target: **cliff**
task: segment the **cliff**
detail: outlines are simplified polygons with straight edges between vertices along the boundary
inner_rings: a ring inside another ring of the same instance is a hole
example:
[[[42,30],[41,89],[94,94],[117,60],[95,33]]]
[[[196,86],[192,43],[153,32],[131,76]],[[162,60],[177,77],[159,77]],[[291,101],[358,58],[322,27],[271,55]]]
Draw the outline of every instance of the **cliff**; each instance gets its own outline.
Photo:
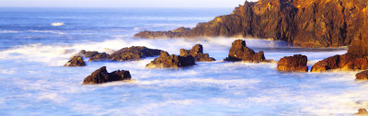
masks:
[[[134,36],[137,38],[184,38],[207,37],[244,37],[267,38],[272,38],[276,40],[283,40],[289,42],[291,45],[305,47],[330,47],[347,46],[355,39],[361,40],[366,37],[364,32],[368,29],[367,21],[368,12],[367,0],[260,0],[257,2],[245,2],[245,4],[235,8],[235,10],[229,15],[220,16],[206,23],[200,23],[192,29],[182,27],[171,31],[161,31],[157,32],[145,31],[139,33]]]

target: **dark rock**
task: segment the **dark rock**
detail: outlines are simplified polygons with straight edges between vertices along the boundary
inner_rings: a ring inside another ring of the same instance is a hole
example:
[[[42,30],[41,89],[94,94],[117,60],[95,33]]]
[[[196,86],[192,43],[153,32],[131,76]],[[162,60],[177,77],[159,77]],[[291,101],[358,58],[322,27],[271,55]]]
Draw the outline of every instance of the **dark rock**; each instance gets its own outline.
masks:
[[[200,44],[196,44],[198,45],[192,46],[194,47],[190,50],[181,49],[180,52],[180,56],[184,57],[191,56],[195,58],[195,61],[215,61],[215,59],[211,57],[209,57],[209,54],[207,54],[203,53],[203,46]]]
[[[361,72],[357,74],[356,75],[356,80],[358,80],[367,81],[368,79],[368,70],[366,71]]]
[[[87,58],[89,58],[89,61],[102,61],[109,60],[109,54],[105,53],[106,52],[100,53],[96,51],[88,51],[82,50],[77,54],[80,56]]]
[[[183,56],[170,55],[166,52],[162,51],[160,54],[160,56],[152,61],[150,62],[152,63],[147,64],[146,67],[153,68],[177,68],[182,67],[195,65],[195,61],[194,57],[190,56],[183,57]]]
[[[254,62],[258,63],[259,62],[263,62],[267,61],[264,56],[263,50],[257,53],[256,53],[251,49],[246,46],[246,42],[242,40],[237,40],[233,42],[232,45],[231,49],[230,49],[228,57],[224,60],[229,61],[239,61]]]
[[[104,61],[111,60],[109,59],[110,55],[104,52],[102,53],[98,53],[94,55],[89,58],[89,61]]]
[[[368,68],[368,56],[362,57],[358,57],[355,55],[353,55],[348,53],[343,55],[338,55],[331,57],[328,58],[318,62],[315,64],[313,66],[311,71],[314,72],[323,72],[334,69],[337,69],[345,71],[363,70],[367,70]]]
[[[115,52],[109,56],[109,59],[113,61],[126,61],[135,60],[139,60],[143,58],[156,56],[160,55],[161,50],[154,49],[150,49],[146,47],[138,46],[131,46],[133,47],[125,48],[124,48],[120,50]]]
[[[64,66],[69,67],[75,67],[82,66],[86,66],[86,65],[82,57],[80,56],[75,56],[71,58]]]
[[[296,55],[292,56],[284,57],[282,59],[281,58],[277,64],[277,70],[283,72],[308,72],[307,60],[308,62],[307,56],[301,55]]]
[[[354,115],[363,116],[368,116],[368,113],[366,109],[365,108],[361,108],[357,111],[359,112],[354,114]]]
[[[116,71],[109,73],[107,71],[105,66],[104,66],[99,69],[95,71],[90,75],[84,79],[83,84],[100,84],[108,82],[116,81],[131,80],[131,76],[129,71],[121,70]]]
[[[95,51],[89,51],[81,50],[78,54],[78,56],[85,57],[85,58],[89,58],[97,54],[99,54],[99,52]]]
[[[367,38],[366,30],[368,30],[368,0],[260,0],[257,2],[245,2],[245,4],[235,8],[235,10],[229,15],[219,16],[208,22],[204,23],[199,23],[193,30],[180,28],[181,31],[165,31],[155,32],[147,31],[141,32],[135,35],[136,38],[186,38],[209,37],[217,37],[221,36],[228,37],[240,37],[271,38],[278,40],[284,40],[295,46],[308,47],[332,47],[349,45],[354,39]],[[350,49],[352,54],[354,52],[368,54],[368,50],[363,51],[352,49]],[[353,45],[359,48],[358,44],[361,45],[367,45],[357,42]]]

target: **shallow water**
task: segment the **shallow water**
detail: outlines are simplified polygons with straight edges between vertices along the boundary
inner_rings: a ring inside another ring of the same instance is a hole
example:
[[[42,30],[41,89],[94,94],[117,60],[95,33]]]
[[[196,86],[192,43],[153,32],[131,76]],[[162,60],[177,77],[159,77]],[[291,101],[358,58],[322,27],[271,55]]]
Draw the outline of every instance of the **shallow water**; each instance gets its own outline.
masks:
[[[210,10],[200,9],[185,10],[161,9],[154,12],[150,9],[141,10],[133,9],[41,9],[7,9],[1,8],[0,15],[5,18],[0,18],[0,65],[0,115],[353,115],[358,108],[367,107],[368,87],[366,83],[358,83],[354,81],[356,72],[302,73],[281,73],[276,71],[276,63],[265,63],[257,64],[241,62],[223,62],[234,39],[224,38],[213,38],[197,40],[171,39],[153,40],[132,38],[134,33],[144,30],[162,30],[173,29],[180,26],[188,26],[193,27],[196,23],[210,20],[215,16],[229,13],[232,9],[214,9]],[[86,67],[71,68],[62,67],[70,57],[82,49],[109,52],[125,47],[136,46],[144,46],[165,50],[172,54],[178,54],[181,48],[189,49],[198,42],[204,46],[204,51],[219,61],[199,63],[195,66],[179,69],[148,69],[144,66],[155,58],[148,58],[140,61],[124,62],[88,62]],[[310,66],[320,60],[333,55],[346,53],[346,48],[326,49],[310,49],[289,47],[286,42],[254,39],[246,39],[247,45],[257,51],[263,50],[267,59],[278,60],[284,56],[289,56],[295,54],[303,54],[308,56]],[[134,82],[116,82],[99,85],[80,85],[83,79],[101,66],[107,66],[108,71],[113,71],[118,69],[131,71]],[[64,25],[54,27],[50,24],[63,21]]]

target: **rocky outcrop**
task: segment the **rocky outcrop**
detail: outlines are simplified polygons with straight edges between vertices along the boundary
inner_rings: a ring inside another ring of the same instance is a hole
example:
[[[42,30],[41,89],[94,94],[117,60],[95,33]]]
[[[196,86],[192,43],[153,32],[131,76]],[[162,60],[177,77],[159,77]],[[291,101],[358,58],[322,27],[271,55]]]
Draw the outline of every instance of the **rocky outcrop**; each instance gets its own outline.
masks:
[[[87,51],[83,50],[78,53],[78,56],[89,58],[89,61],[124,61],[139,60],[143,58],[156,56],[160,55],[161,50],[146,48],[148,47],[138,46],[133,46],[131,47],[123,48],[118,51],[115,52],[110,55],[104,52],[102,53],[100,53],[96,51]]]
[[[86,66],[86,65],[82,57],[80,56],[74,56],[63,66],[70,67],[75,67],[82,66]]]
[[[129,71],[122,70],[118,70],[110,73],[108,73],[105,66],[104,66],[99,69],[95,71],[90,75],[84,79],[83,84],[100,84],[108,82],[116,81],[131,80],[131,76]]]
[[[267,38],[272,38],[276,40],[284,40],[295,46],[308,47],[333,47],[349,45],[353,39],[360,38],[367,38],[365,31],[368,29],[368,0],[260,0],[257,2],[245,2],[245,4],[235,8],[235,10],[229,15],[219,16],[208,22],[204,23],[200,23],[192,29],[178,28],[182,31],[165,31],[155,32],[147,31],[141,32],[135,35],[136,38],[184,38],[207,37],[217,37],[221,36],[226,37],[244,37]]]
[[[160,55],[161,50],[154,49],[150,49],[146,47],[140,46],[131,46],[133,47],[125,48],[124,48],[120,50],[115,52],[109,56],[109,59],[113,61],[124,61],[139,60],[143,58],[156,56]]]
[[[180,56],[185,57],[190,56],[194,57],[195,61],[214,61],[216,60],[208,55],[210,54],[204,53],[203,52],[203,46],[200,44],[196,44],[191,50],[187,50],[183,49],[180,50]]]
[[[166,52],[162,51],[160,54],[160,56],[152,61],[150,62],[152,63],[147,64],[146,67],[151,68],[176,68],[190,66],[195,65],[195,61],[194,57],[190,56],[186,56],[186,57],[174,55],[170,55]]]
[[[277,64],[277,70],[283,72],[308,72],[307,60],[308,62],[307,56],[301,55],[296,55],[292,56],[289,56],[281,58]]]
[[[336,55],[323,60],[318,62],[315,64],[313,66],[311,71],[314,72],[324,72],[326,71],[335,69],[340,70],[349,71],[360,70],[364,70],[368,69],[368,56],[362,57],[358,57],[358,56],[347,53],[348,54],[340,55]]]
[[[246,42],[242,40],[235,40],[232,44],[232,45],[227,58],[226,57],[225,61],[238,61],[255,62],[257,63],[262,62],[266,62],[267,60],[265,58],[263,51],[256,53],[251,49],[246,46]]]
[[[356,75],[356,80],[365,81],[367,81],[368,79],[368,70],[366,71],[361,72],[357,74]]]

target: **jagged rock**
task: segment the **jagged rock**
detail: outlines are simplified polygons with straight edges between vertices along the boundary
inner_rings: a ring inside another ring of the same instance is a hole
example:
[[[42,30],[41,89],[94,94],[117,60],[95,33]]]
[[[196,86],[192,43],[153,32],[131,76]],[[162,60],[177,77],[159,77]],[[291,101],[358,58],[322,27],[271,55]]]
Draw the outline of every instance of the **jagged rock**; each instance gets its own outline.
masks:
[[[203,46],[200,44],[196,44],[191,50],[187,50],[183,49],[180,50],[180,56],[185,57],[190,56],[194,57],[195,61],[215,61],[215,59],[211,57],[209,57],[209,54],[205,53],[203,53]]]
[[[354,114],[354,115],[363,116],[368,116],[368,113],[366,109],[365,108],[361,108],[357,111],[359,112]]]
[[[276,40],[284,40],[295,46],[308,47],[333,47],[349,45],[353,39],[360,38],[367,38],[366,30],[368,30],[368,0],[260,0],[257,2],[245,2],[245,4],[235,8],[235,10],[229,15],[219,16],[208,22],[199,24],[191,30],[179,31],[153,32],[147,31],[141,32],[135,35],[136,38],[186,38],[209,37],[217,37],[221,36],[228,37],[239,37],[272,38]],[[356,44],[364,45],[356,41],[355,47],[360,48]],[[366,48],[364,53],[368,55],[368,51]],[[362,53],[361,51],[357,51],[358,53]],[[355,51],[353,48],[351,51]]]
[[[235,40],[232,44],[232,46],[229,52],[229,54],[227,58],[224,60],[229,61],[239,61],[256,62],[263,62],[267,61],[264,56],[263,50],[257,53],[256,53],[251,49],[246,46],[246,42],[242,40]]]
[[[107,72],[106,67],[107,66],[104,66],[99,69],[95,71],[90,75],[84,79],[83,84],[100,84],[108,82],[116,81],[131,80],[131,76],[129,71],[122,70],[118,70],[110,73]]]
[[[364,81],[368,80],[368,70],[366,71],[361,72],[357,74],[356,75],[356,80],[360,80]]]
[[[80,56],[74,56],[63,66],[70,67],[75,67],[82,66],[86,66],[86,65],[82,57]]]
[[[195,61],[194,57],[190,56],[182,57],[183,56],[170,55],[166,52],[165,51],[161,51],[160,56],[152,61],[150,62],[152,63],[147,64],[146,67],[153,68],[177,68],[182,67],[195,65]]]
[[[296,55],[292,56],[284,57],[282,59],[281,58],[277,64],[277,70],[283,72],[308,72],[307,60],[308,62],[307,56],[301,55]]]
[[[120,50],[115,52],[109,56],[109,59],[113,61],[126,61],[135,60],[139,60],[143,58],[156,56],[160,55],[161,50],[154,49],[150,49],[146,47],[140,46],[131,46],[133,47],[125,48],[124,48]]]
[[[324,72],[329,70],[336,69],[348,71],[351,70],[351,71],[358,70],[364,70],[368,69],[368,56],[364,57],[358,57],[354,55],[347,53],[348,54],[340,55],[336,55],[323,60],[318,62],[315,64],[313,66],[311,71],[314,72]]]

